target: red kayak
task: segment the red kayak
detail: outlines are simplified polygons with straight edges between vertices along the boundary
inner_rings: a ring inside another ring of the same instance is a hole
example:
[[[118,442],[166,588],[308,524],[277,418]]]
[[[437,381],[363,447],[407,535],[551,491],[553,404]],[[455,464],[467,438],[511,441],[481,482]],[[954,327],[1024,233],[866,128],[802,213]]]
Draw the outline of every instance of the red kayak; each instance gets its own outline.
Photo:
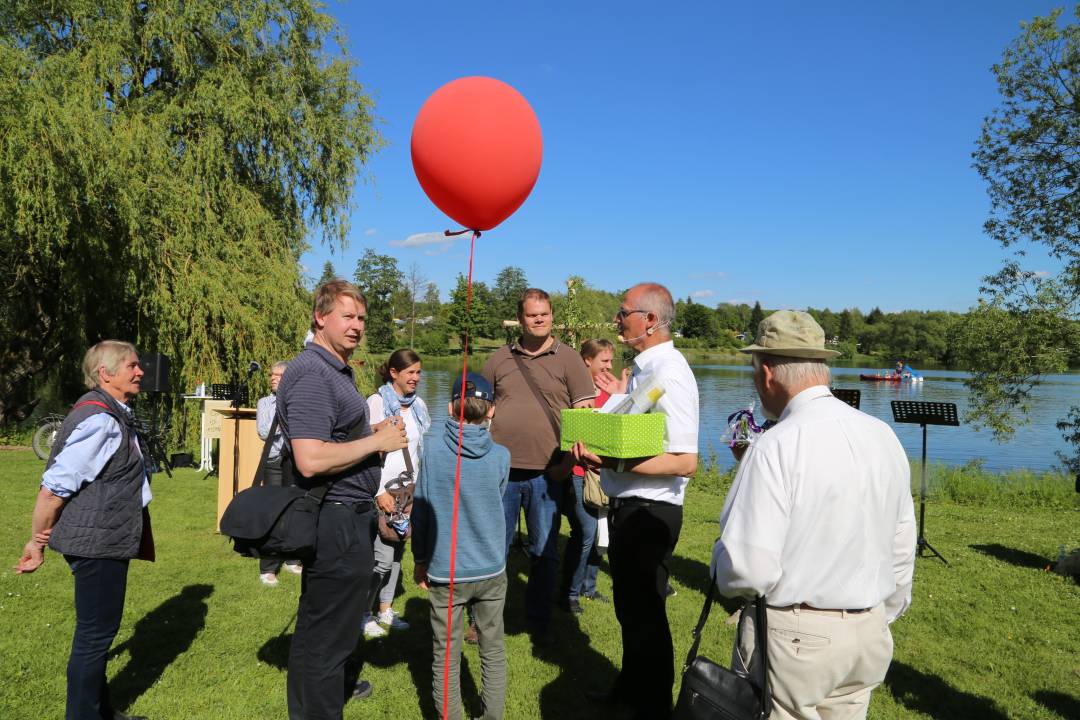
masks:
[[[860,374],[859,378],[863,381],[892,382],[901,382],[905,379],[903,377],[891,375],[876,375]]]

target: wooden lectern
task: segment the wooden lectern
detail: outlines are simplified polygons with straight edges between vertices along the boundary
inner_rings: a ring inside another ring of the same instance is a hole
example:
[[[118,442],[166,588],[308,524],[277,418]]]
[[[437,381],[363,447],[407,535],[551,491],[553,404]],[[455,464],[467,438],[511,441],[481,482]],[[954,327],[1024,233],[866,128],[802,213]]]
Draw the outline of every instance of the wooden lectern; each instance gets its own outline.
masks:
[[[218,463],[218,494],[216,531],[226,507],[237,493],[251,486],[260,460],[264,442],[258,435],[256,427],[256,410],[252,408],[243,408],[235,409],[230,407],[213,410],[223,417],[221,424]],[[234,482],[234,439],[239,436],[238,471]],[[238,436],[236,423],[240,423]]]

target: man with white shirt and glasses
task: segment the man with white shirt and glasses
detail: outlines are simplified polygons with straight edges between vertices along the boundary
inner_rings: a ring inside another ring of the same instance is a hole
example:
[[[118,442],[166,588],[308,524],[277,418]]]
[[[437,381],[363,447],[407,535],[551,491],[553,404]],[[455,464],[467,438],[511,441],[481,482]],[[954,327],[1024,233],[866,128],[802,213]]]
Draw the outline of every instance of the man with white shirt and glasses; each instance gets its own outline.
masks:
[[[618,676],[609,691],[588,693],[588,698],[608,705],[615,717],[661,720],[670,715],[675,672],[672,640],[666,612],[668,566],[681,530],[685,489],[698,464],[698,387],[685,357],[674,348],[670,327],[674,319],[674,304],[668,290],[661,285],[645,282],[629,289],[614,319],[620,331],[620,341],[638,352],[625,391],[630,392],[641,386],[660,386],[664,391],[653,410],[667,415],[663,454],[652,457],[629,459],[600,458],[587,450],[581,442],[574,446],[574,455],[578,462],[600,470],[602,486],[611,500],[608,518],[610,530],[609,553],[615,611],[622,630],[622,665]]]
[[[753,379],[765,416],[779,422],[753,443],[743,458],[720,517],[721,535],[713,551],[712,568],[720,593],[732,598],[766,597],[769,633],[768,674],[773,696],[773,718],[865,718],[872,690],[884,680],[894,648],[889,627],[910,605],[916,543],[916,529],[908,459],[891,427],[831,396],[828,369],[825,360],[840,354],[824,348],[824,332],[809,314],[780,310],[762,321],[754,344],[741,350],[753,355]],[[752,613],[742,612],[740,641],[733,653],[733,669],[753,677],[758,660]]]
[[[133,344],[107,339],[88,349],[83,361],[84,380],[89,391],[77,401],[65,419],[53,445],[33,512],[31,536],[14,571],[31,574],[44,563],[44,545],[64,555],[74,579],[75,628],[67,671],[66,720],[136,720],[114,709],[110,702],[106,672],[108,652],[121,624],[130,559],[155,559],[147,505],[151,499],[147,450],[137,431],[136,422],[128,405],[138,393],[143,372]]]

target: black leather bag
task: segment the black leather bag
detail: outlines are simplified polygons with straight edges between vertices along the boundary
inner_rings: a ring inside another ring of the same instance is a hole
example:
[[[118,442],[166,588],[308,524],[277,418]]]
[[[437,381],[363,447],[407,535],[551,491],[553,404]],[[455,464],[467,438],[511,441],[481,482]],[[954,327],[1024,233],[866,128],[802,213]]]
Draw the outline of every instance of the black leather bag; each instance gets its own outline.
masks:
[[[697,625],[693,633],[694,639],[683,670],[682,683],[672,720],[763,720],[771,715],[772,701],[768,677],[766,600],[762,597],[755,600],[755,653],[761,657],[756,665],[759,672],[759,682],[755,683],[708,659],[697,654],[702,632],[708,618],[716,591],[715,582],[710,578],[710,589]]]

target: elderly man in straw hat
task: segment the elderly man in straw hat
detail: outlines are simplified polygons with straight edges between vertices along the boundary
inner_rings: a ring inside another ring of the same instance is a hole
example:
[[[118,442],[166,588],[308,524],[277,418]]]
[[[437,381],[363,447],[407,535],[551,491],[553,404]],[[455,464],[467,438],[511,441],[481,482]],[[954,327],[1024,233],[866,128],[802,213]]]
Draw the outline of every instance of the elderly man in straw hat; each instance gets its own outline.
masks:
[[[773,718],[865,718],[872,690],[884,680],[894,648],[889,627],[910,605],[916,538],[908,459],[889,425],[855,409],[830,395],[827,359],[839,354],[824,347],[824,332],[809,314],[779,310],[760,323],[754,344],[741,350],[752,355],[754,384],[766,416],[779,422],[752,445],[742,461],[720,517],[721,535],[713,551],[712,568],[720,592],[729,597],[765,596],[768,604],[768,676],[774,699]],[[761,654],[754,646],[753,613],[743,612],[732,667],[752,677]]]

